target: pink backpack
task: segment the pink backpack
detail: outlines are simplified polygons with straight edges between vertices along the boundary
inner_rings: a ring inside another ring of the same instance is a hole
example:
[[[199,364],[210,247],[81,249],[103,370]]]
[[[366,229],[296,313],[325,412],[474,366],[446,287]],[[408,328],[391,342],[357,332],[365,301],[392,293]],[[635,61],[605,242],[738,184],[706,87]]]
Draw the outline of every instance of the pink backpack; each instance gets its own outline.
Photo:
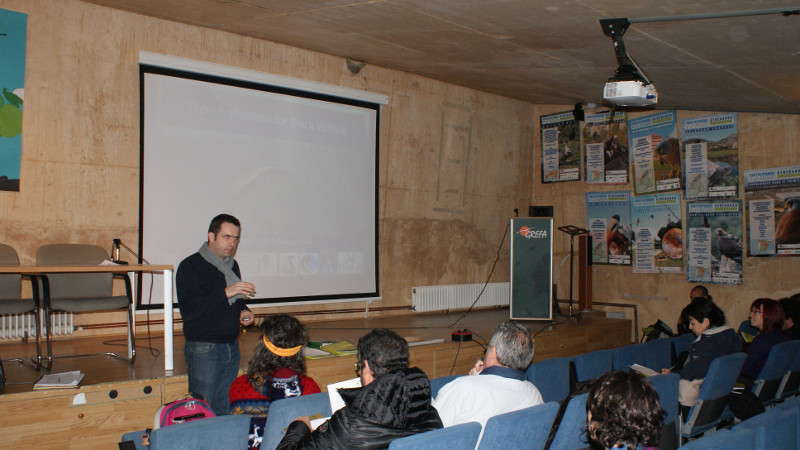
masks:
[[[215,417],[213,410],[209,404],[203,399],[190,396],[185,397],[166,404],[158,409],[155,415],[155,419],[154,428],[158,428],[185,422],[206,418]]]

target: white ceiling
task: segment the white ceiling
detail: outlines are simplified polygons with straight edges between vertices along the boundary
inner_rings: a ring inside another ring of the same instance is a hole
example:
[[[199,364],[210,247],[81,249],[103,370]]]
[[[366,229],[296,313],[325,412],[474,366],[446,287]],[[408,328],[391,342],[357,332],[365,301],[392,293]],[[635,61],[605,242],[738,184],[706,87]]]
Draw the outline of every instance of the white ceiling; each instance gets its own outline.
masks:
[[[183,23],[222,30],[400,70],[475,89],[538,104],[602,103],[602,87],[617,67],[610,39],[602,33],[599,19],[620,17],[637,18],[780,8],[800,9],[800,0],[780,1],[739,0],[721,1],[650,0],[628,1],[589,0],[150,0],[82,0],[91,3]],[[800,113],[800,16],[767,15],[719,19],[633,24],[624,37],[627,50],[658,88],[660,109],[679,109]]]

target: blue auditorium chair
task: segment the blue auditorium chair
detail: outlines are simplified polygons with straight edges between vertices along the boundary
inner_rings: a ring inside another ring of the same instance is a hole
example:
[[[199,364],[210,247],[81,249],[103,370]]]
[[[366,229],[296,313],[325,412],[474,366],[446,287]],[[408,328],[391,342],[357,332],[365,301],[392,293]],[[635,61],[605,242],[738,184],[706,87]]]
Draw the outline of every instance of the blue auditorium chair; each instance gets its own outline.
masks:
[[[790,397],[796,396],[800,391],[800,349],[795,355],[789,367],[789,371],[782,381],[777,393],[776,396],[784,400]]]
[[[329,395],[327,392],[287,398],[277,400],[271,403],[264,431],[261,449],[275,449],[283,437],[285,430],[290,424],[295,419],[300,416],[312,416],[318,414],[329,418],[332,414],[330,404]]]
[[[645,345],[647,350],[646,355],[645,366],[656,371],[659,371],[664,368],[669,368],[673,366],[671,355],[672,348],[671,341],[667,338],[662,338],[645,342],[643,345]]]
[[[186,422],[152,430],[149,434],[149,448],[142,440],[145,430],[127,433],[123,435],[119,448],[125,448],[122,443],[132,442],[134,447],[138,450],[173,450],[188,449],[207,450],[230,449],[246,449],[248,445],[250,417],[246,415],[225,415]]]
[[[537,387],[545,402],[555,401],[560,402],[564,400],[570,393],[570,362],[569,358],[551,358],[542,361],[536,362],[530,365],[526,371],[526,378]]]
[[[679,420],[679,406],[678,397],[680,376],[674,373],[658,375],[649,377],[649,380],[659,394],[659,400],[662,407],[666,412],[663,424],[662,435],[658,448],[661,450],[675,449],[678,444]]]
[[[688,351],[690,346],[698,337],[691,333],[686,334],[674,336],[669,339],[672,345],[672,365],[674,365],[678,356],[682,353]]]
[[[774,345],[771,349],[767,359],[752,388],[753,393],[761,400],[765,407],[770,405],[776,401],[776,397],[780,395],[779,390],[780,386],[784,379],[790,371],[790,368],[800,348],[800,340],[793,340]]]
[[[613,365],[613,358],[614,350],[599,350],[571,357],[575,371],[576,379],[577,382],[586,382],[597,378],[606,373],[612,371]]]
[[[589,393],[585,393],[571,398],[559,424],[556,433],[548,450],[572,450],[586,447],[588,445],[584,431],[587,421],[586,404]]]
[[[616,371],[628,371],[631,365],[636,364],[646,366],[647,348],[646,344],[642,343],[640,344],[632,344],[617,348],[613,350],[612,363],[612,369]]]
[[[506,449],[515,449],[544,450],[549,433],[559,408],[558,402],[549,402],[543,404],[491,417],[485,425],[478,449],[483,450]]]
[[[734,432],[727,429],[721,429],[693,440],[681,447],[680,450],[756,450],[755,439],[755,433],[753,429],[747,428],[745,429],[740,429]]]
[[[431,393],[431,397],[435,398],[441,388],[445,385],[451,381],[465,375],[449,375],[436,378],[430,380]]]
[[[700,389],[697,402],[689,409],[681,429],[681,439],[687,439],[695,437],[714,429],[719,422],[726,405],[726,397],[733,389],[746,357],[745,353],[735,353],[716,358],[712,362]]]
[[[732,428],[734,432],[740,429],[752,429],[755,434],[755,448],[758,450],[796,450],[798,447],[798,410],[793,408],[788,410],[772,409],[741,422]]]
[[[463,424],[455,425],[450,427],[434,430],[397,439],[391,442],[388,450],[438,450],[446,448],[448,450],[474,450],[478,442],[482,428],[480,424],[476,422],[469,422]]]

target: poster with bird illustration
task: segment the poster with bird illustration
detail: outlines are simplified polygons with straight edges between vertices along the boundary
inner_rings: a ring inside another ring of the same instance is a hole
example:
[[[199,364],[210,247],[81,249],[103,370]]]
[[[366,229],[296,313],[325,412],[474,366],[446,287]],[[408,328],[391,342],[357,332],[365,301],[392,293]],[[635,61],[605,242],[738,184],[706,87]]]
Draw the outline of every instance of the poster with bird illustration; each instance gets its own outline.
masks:
[[[586,193],[586,208],[587,228],[592,238],[592,263],[611,264],[630,265],[632,252],[631,212],[630,191],[617,191],[615,192],[594,192]]]
[[[575,118],[573,111],[564,112],[540,116],[540,122],[542,141],[542,182],[575,181],[580,180],[581,168],[579,123]]]
[[[634,194],[638,195],[667,192],[680,189],[682,168],[676,116],[676,111],[667,111],[628,120],[629,144],[631,158],[632,174],[634,182]]]
[[[627,184],[629,180],[629,154],[628,147],[627,114],[622,111],[616,111],[612,118],[611,111],[603,111],[592,114],[586,114],[582,134],[585,153],[586,184]]]
[[[737,113],[726,113],[700,117],[696,117],[683,120],[681,129],[683,157],[685,172],[685,195],[687,199],[718,198],[731,198],[738,197],[739,187],[739,169]]]
[[[680,192],[640,196],[636,196],[631,199],[631,217],[634,242],[632,259],[634,273],[680,273],[683,269],[683,244],[681,210],[681,197]]]
[[[27,14],[0,9],[0,64],[0,137],[0,191],[19,191],[22,138],[21,140],[24,88],[24,78],[25,70]]]
[[[709,200],[687,202],[686,235],[687,244],[686,257],[687,282],[742,285],[743,265],[743,213],[741,200]]]
[[[747,215],[748,256],[783,256],[800,255],[800,166],[783,167],[744,171],[744,186]]]

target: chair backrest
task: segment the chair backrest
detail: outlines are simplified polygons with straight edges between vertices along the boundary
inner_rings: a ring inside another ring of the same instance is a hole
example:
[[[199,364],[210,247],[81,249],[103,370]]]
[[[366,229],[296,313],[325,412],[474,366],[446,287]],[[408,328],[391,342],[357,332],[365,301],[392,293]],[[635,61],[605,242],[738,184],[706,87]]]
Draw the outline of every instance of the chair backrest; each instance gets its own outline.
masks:
[[[690,346],[698,337],[691,333],[686,334],[674,336],[669,339],[672,345],[672,349],[673,353],[676,357],[682,353],[688,351]]]
[[[800,348],[798,350],[789,366],[789,370],[782,381],[775,396],[785,399],[791,396],[793,396],[800,392]]]
[[[482,435],[478,449],[480,450],[506,448],[523,448],[533,450],[544,449],[549,432],[559,408],[558,402],[549,402],[543,404],[491,417],[487,422]]]
[[[570,362],[569,358],[552,358],[537,362],[530,365],[526,371],[526,378],[535,385],[541,394],[544,401],[548,402],[552,401],[561,402],[569,395],[570,383],[569,384]]]
[[[726,406],[726,396],[731,392],[747,356],[743,353],[735,353],[716,358],[712,362],[700,389],[697,403],[690,408],[681,432],[684,437],[692,437],[704,432],[716,426]]]
[[[645,366],[656,371],[660,371],[660,369],[672,367],[671,354],[671,341],[667,338],[662,338],[645,342],[646,353]]]
[[[570,450],[578,448],[583,448],[588,446],[584,431],[587,422],[586,405],[589,393],[585,393],[571,398],[569,402],[550,446],[548,450]]]
[[[658,393],[660,404],[667,414],[664,420],[664,424],[669,424],[678,419],[679,407],[678,397],[679,395],[679,382],[680,378],[678,374],[674,373],[651,376],[648,378]]]
[[[451,450],[474,450],[478,442],[482,428],[480,424],[475,421],[413,435],[398,439],[393,440],[388,448],[391,450],[401,450],[405,449],[414,450],[438,450],[444,448]]]
[[[772,409],[741,422],[732,428],[732,432],[742,429],[752,429],[755,434],[755,448],[780,450],[781,449],[789,449],[794,450],[798,448],[798,410],[794,408],[786,410],[778,409]]]
[[[449,375],[440,377],[430,380],[431,392],[431,397],[435,398],[439,391],[443,386],[457,378],[458,378],[464,375],[457,374],[459,375]]]
[[[646,366],[647,350],[646,344],[643,343],[639,344],[632,344],[617,348],[613,350],[612,366],[614,371],[627,371],[631,365],[636,364]]]
[[[269,408],[262,441],[261,448],[268,449],[273,449],[277,447],[284,435],[284,431],[294,419],[300,416],[312,416],[316,414],[320,414],[324,417],[331,417],[331,410],[329,396],[327,392],[319,393],[287,398],[282,399],[272,402]]]
[[[69,298],[106,297],[110,296],[112,291],[113,275],[109,273],[82,273],[78,274],[48,274],[50,289],[50,298]],[[81,244],[48,244],[39,248],[37,252],[37,265],[98,265],[109,258],[105,249],[97,245]]]
[[[789,372],[789,368],[798,352],[800,348],[800,341],[795,340],[780,343],[773,346],[764,365],[757,378],[753,387],[753,391],[759,398],[763,402],[768,402],[774,399],[778,391],[780,385],[785,375]]]
[[[0,274],[0,299],[19,299],[21,295],[21,279],[19,275],[15,274]],[[14,266],[19,265],[19,261],[17,253],[12,247],[4,244],[0,244],[0,266]]]
[[[173,425],[153,430],[150,435],[151,450],[196,449],[246,449],[248,444],[250,417],[246,415],[226,415]]]
[[[755,434],[753,429],[738,429],[732,432],[731,430],[723,428],[693,440],[679,448],[682,450],[756,450],[755,439]]]
[[[599,350],[572,357],[577,377],[578,382],[595,379],[608,372],[612,371],[613,363],[613,350]]]

